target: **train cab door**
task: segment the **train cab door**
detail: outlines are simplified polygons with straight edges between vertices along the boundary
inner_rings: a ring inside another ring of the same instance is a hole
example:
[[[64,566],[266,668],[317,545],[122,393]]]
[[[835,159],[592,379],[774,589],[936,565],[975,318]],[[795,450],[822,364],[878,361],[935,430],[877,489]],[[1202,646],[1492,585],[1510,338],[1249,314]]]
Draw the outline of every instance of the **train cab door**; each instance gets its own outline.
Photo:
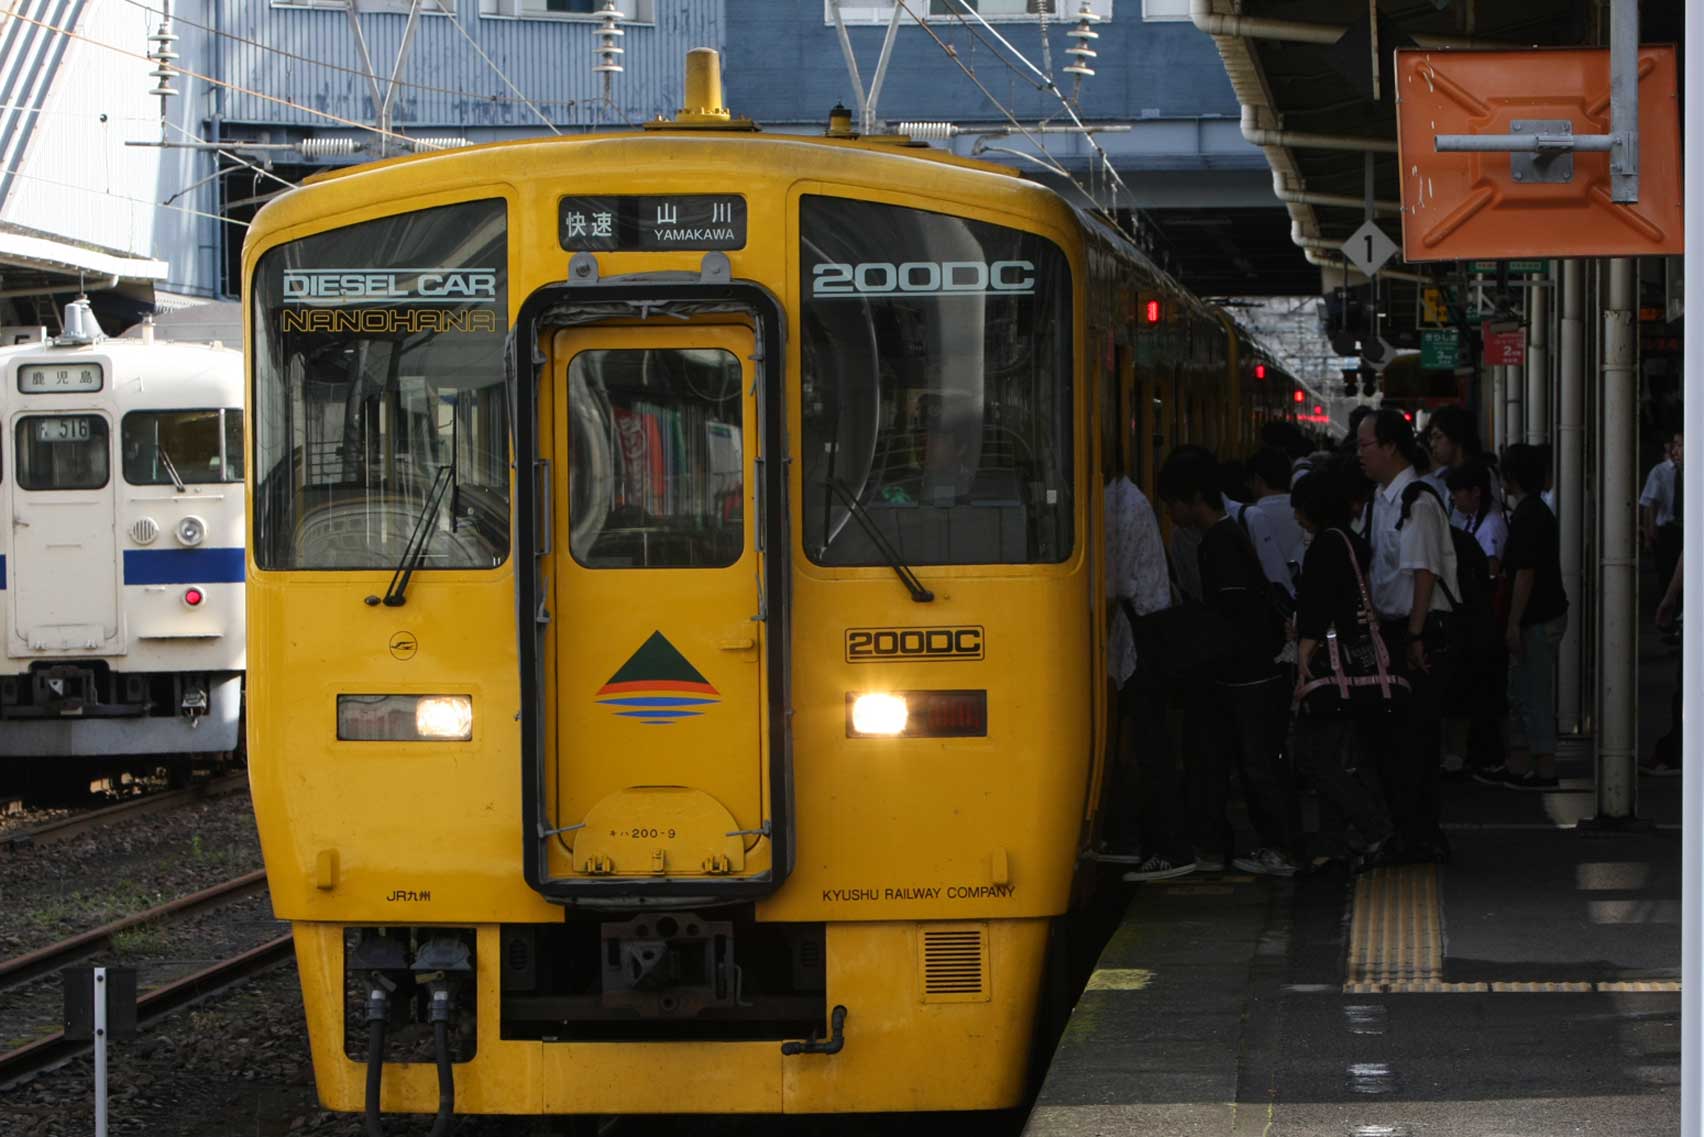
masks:
[[[588,327],[552,333],[548,379],[540,385],[540,422],[547,425],[554,537],[544,595],[551,612],[547,637],[546,794],[562,832],[552,858],[564,876],[745,876],[769,869],[763,657],[762,562],[754,513],[758,445],[753,332],[746,326],[689,324],[670,327]]]
[[[14,656],[69,650],[111,654],[123,649],[115,527],[115,489],[111,458],[111,424],[104,414],[91,410],[18,414],[13,420],[9,489],[11,521],[11,561],[6,570],[11,622],[9,653]]]

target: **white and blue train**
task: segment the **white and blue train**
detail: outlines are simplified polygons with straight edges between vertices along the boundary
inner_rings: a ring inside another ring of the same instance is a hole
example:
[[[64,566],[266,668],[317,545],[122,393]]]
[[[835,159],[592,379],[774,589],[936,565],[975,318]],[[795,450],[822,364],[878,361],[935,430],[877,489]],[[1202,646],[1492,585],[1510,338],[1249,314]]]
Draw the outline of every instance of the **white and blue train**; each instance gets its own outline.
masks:
[[[29,760],[29,777],[73,783],[105,770],[149,765],[180,769],[197,760],[240,753],[245,660],[243,453],[243,373],[241,352],[218,345],[158,341],[146,325],[138,338],[107,339],[82,300],[67,307],[64,336],[0,350],[0,504],[10,524],[0,523],[0,630],[6,653],[0,664],[0,757]]]

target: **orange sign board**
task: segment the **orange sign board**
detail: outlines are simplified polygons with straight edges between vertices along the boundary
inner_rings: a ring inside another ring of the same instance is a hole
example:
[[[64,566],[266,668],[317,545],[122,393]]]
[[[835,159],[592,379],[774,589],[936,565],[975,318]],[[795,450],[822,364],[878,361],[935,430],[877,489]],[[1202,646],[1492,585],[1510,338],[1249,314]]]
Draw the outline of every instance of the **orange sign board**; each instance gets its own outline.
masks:
[[[1628,205],[1612,202],[1609,152],[1574,152],[1572,180],[1541,182],[1518,178],[1510,154],[1499,152],[1438,152],[1433,141],[1438,134],[1517,134],[1516,123],[1567,121],[1576,136],[1610,132],[1610,53],[1606,48],[1505,51],[1402,50],[1395,53],[1404,259],[1411,262],[1480,258],[1629,256],[1683,253],[1682,183],[1676,53],[1672,46],[1641,46],[1639,53],[1639,201]]]

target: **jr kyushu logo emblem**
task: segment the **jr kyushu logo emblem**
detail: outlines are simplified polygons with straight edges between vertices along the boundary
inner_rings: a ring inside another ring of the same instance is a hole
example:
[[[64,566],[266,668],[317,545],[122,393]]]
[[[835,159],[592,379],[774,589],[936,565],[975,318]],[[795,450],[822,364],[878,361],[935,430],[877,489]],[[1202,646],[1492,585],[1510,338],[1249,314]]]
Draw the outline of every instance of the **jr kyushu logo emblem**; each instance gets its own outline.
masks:
[[[661,725],[696,716],[721,701],[719,693],[661,632],[657,631],[617,670],[597,693],[597,702],[609,706],[617,717],[636,719],[650,725]]]

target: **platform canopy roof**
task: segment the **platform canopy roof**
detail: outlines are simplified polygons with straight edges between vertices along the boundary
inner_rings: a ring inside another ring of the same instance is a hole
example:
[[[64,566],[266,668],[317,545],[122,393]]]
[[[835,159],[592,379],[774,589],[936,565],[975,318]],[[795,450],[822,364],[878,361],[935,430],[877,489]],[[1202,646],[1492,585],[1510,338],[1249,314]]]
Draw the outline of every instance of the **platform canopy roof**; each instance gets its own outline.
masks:
[[[1310,262],[1342,271],[1341,243],[1364,221],[1365,155],[1372,153],[1375,198],[1382,227],[1400,244],[1399,191],[1392,53],[1397,47],[1495,48],[1608,46],[1609,0],[1377,0],[1376,7],[1367,0],[1191,0],[1191,15],[1196,26],[1212,35],[1241,106],[1243,135],[1262,147],[1289,216],[1290,238],[1307,252]],[[1641,5],[1641,41],[1679,43],[1682,37],[1682,4],[1652,1]],[[1411,286],[1406,309],[1398,299],[1392,311],[1413,311]]]

